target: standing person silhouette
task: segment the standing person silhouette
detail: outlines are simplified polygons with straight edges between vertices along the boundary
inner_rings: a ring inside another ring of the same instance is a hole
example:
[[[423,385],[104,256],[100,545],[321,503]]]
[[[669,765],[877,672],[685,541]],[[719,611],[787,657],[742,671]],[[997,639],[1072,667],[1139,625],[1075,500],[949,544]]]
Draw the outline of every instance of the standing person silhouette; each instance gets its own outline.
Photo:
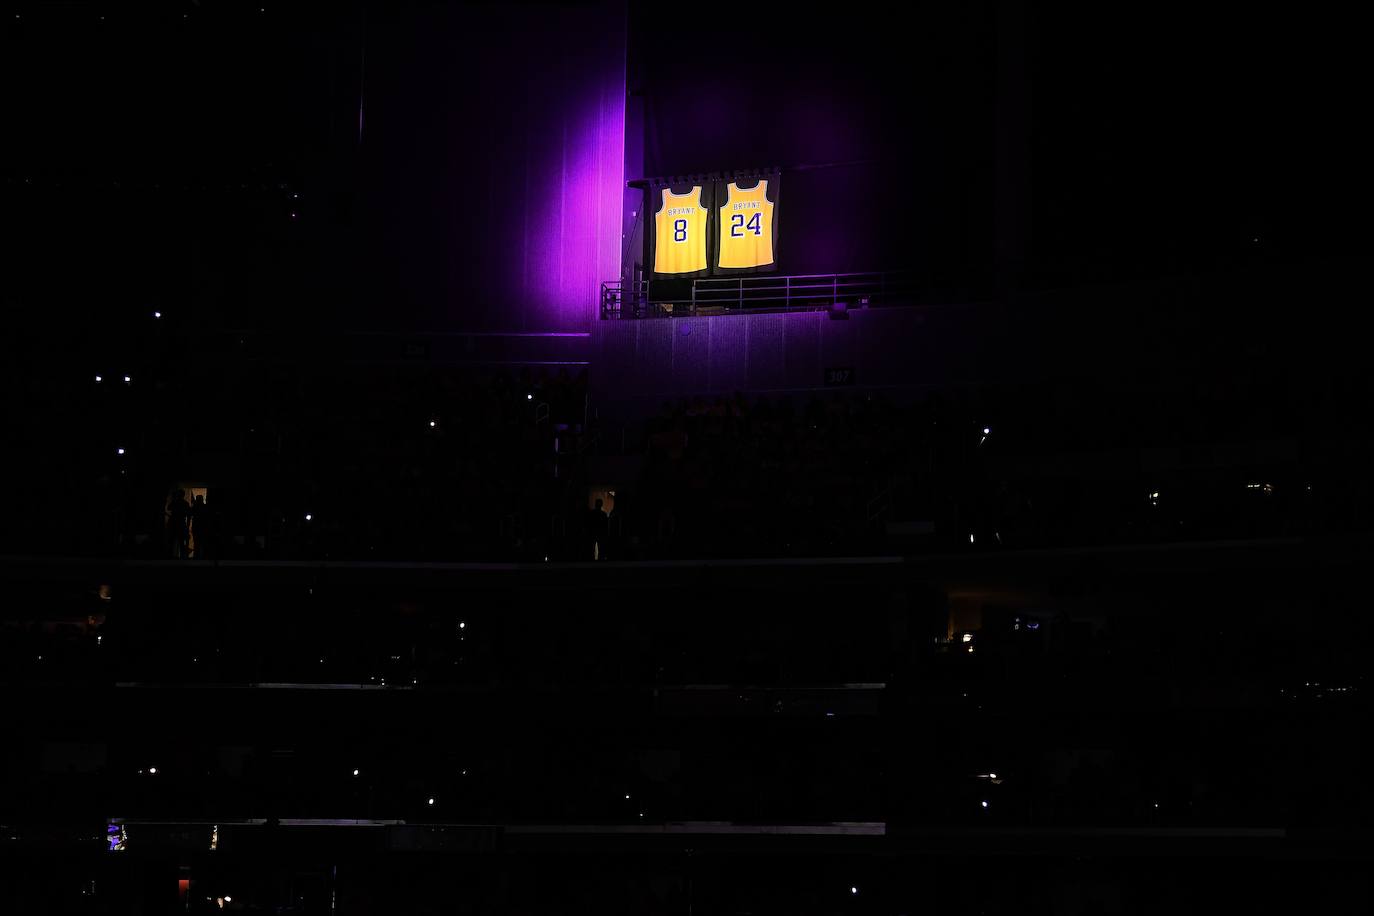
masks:
[[[604,556],[609,535],[609,520],[603,508],[604,504],[602,498],[596,498],[593,510],[589,511],[587,518],[587,535],[591,543],[591,559],[596,560],[600,559]]]
[[[192,556],[197,559],[205,559],[209,557],[211,550],[212,530],[213,526],[209,510],[203,495],[196,494],[191,504],[189,517],[190,523],[190,540]]]
[[[185,559],[187,555],[190,526],[191,507],[185,498],[185,491],[179,488],[174,491],[168,506],[168,531],[173,557],[179,559]]]

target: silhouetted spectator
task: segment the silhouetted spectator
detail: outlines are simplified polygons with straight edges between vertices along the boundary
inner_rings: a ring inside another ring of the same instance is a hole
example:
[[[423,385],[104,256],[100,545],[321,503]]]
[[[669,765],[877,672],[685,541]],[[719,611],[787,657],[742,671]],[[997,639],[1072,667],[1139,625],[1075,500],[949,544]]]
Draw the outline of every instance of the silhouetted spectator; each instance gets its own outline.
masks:
[[[604,558],[606,545],[609,535],[609,521],[603,507],[603,500],[599,498],[595,500],[594,508],[588,512],[587,521],[587,535],[591,548],[590,553],[593,560]]]
[[[183,559],[187,557],[190,527],[191,507],[185,497],[185,491],[179,488],[174,491],[167,510],[168,522],[168,533],[173,558]]]
[[[203,495],[197,493],[194,497],[190,510],[190,521],[191,541],[193,549],[192,554],[197,559],[206,559],[211,555],[214,532],[214,525],[210,510]]]

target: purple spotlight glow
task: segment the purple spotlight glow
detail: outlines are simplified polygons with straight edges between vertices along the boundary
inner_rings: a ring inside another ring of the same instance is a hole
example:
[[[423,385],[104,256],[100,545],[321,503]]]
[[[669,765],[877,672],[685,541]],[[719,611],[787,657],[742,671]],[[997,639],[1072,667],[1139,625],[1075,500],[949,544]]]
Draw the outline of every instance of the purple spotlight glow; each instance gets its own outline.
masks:
[[[525,63],[513,71],[508,65],[511,46],[501,41],[472,47],[470,64],[478,72],[502,73],[505,86],[492,97],[519,106],[518,118],[497,118],[475,136],[464,127],[458,156],[497,191],[473,195],[469,180],[456,181],[441,202],[448,235],[461,239],[475,221],[501,246],[489,249],[497,262],[489,265],[501,299],[521,305],[491,319],[492,330],[531,332],[586,332],[597,317],[601,282],[620,277],[624,199],[626,17],[620,4],[594,4],[541,6],[539,28],[530,28],[523,7],[492,4],[484,7],[493,34],[511,28],[521,36],[519,52]],[[444,286],[456,294],[471,295],[472,262],[457,257],[448,259]]]

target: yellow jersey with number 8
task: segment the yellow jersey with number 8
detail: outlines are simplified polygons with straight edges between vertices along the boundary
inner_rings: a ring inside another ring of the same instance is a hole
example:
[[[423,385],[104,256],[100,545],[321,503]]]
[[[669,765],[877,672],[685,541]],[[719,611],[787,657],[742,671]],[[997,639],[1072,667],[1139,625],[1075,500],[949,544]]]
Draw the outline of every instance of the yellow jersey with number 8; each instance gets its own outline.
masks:
[[[728,183],[726,203],[720,208],[720,238],[718,266],[722,268],[753,268],[773,264],[773,219],[774,205],[767,197],[768,181],[761,179],[754,188],[742,189],[734,182]]]
[[[707,266],[707,226],[709,211],[701,206],[702,186],[697,185],[687,194],[675,194],[665,187],[661,192],[661,204],[655,214],[656,229],[655,242],[654,272],[661,274],[681,274],[705,270]]]

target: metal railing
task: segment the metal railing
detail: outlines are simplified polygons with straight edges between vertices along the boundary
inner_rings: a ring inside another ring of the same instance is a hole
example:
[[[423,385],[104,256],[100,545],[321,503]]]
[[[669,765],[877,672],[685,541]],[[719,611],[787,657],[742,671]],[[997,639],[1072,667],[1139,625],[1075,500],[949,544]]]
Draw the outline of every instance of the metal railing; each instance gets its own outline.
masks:
[[[911,272],[887,271],[787,276],[756,275],[716,278],[705,277],[692,279],[689,286],[681,286],[674,296],[661,295],[646,279],[629,283],[609,281],[602,283],[600,316],[604,319],[669,317],[684,314],[718,314],[734,312],[803,311],[875,307],[910,303],[915,290],[915,278]]]

